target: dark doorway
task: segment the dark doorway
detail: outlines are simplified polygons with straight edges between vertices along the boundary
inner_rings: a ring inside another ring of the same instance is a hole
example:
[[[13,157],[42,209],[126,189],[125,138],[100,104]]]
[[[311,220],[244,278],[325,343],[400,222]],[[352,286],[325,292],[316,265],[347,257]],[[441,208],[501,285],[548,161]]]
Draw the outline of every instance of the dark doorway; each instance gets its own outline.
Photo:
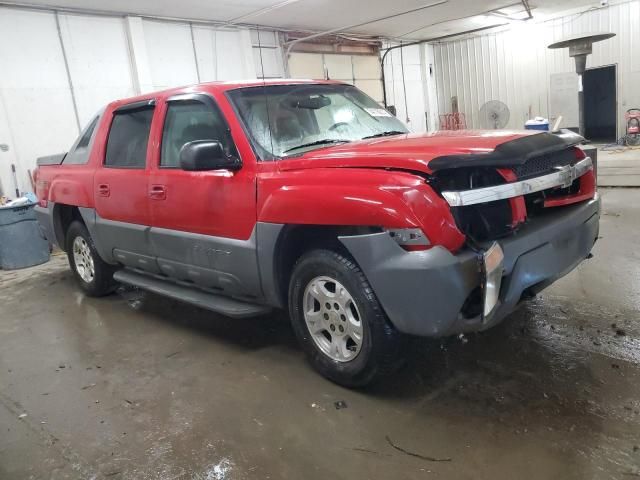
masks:
[[[589,140],[595,142],[615,142],[617,138],[617,113],[616,90],[616,69],[615,65],[598,68],[588,69],[584,74],[583,78],[585,119],[585,137]]]

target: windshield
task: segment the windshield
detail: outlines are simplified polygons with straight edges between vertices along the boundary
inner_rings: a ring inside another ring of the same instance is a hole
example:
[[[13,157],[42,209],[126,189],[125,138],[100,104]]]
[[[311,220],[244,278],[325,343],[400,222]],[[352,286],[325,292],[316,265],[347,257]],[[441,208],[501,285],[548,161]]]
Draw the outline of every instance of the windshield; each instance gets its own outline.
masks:
[[[302,154],[313,149],[372,137],[408,133],[407,128],[397,119],[372,99],[356,88],[349,85],[307,84],[303,85],[276,85],[245,88],[230,91],[228,95],[238,111],[258,155],[263,160],[268,160]]]

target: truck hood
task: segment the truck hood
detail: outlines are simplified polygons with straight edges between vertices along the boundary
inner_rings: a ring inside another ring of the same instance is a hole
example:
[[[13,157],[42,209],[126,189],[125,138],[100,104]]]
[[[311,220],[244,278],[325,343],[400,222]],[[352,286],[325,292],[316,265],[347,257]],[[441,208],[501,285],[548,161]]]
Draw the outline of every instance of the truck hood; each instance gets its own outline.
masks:
[[[565,148],[570,143],[558,136],[547,133],[532,131],[474,131],[441,131],[423,134],[409,134],[358,141],[313,150],[302,155],[280,161],[281,170],[292,170],[316,168],[387,168],[430,173],[445,166],[451,158],[451,166],[459,167],[466,163],[471,165],[479,159],[488,160],[497,156],[499,146],[526,137],[538,136],[533,143],[538,144],[551,145],[554,149]],[[525,149],[519,148],[524,153],[537,153],[537,149],[529,145]],[[437,158],[438,169],[430,163]],[[513,158],[513,147],[510,152],[509,158]],[[510,145],[524,144],[516,142]]]

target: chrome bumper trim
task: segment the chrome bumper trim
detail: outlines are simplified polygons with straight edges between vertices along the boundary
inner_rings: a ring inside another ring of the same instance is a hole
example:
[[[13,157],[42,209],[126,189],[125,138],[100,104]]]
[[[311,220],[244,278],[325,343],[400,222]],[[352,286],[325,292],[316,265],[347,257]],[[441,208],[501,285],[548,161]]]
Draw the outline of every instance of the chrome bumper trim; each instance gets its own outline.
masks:
[[[483,319],[489,318],[494,311],[499,302],[500,291],[504,269],[504,254],[499,242],[494,242],[491,246],[483,255],[482,267],[484,275],[483,286]]]
[[[591,157],[587,157],[571,166],[556,167],[557,171],[546,175],[525,180],[489,187],[459,191],[445,191],[441,193],[450,206],[457,207],[489,202],[515,197],[544,190],[555,187],[568,187],[577,179],[593,168]]]

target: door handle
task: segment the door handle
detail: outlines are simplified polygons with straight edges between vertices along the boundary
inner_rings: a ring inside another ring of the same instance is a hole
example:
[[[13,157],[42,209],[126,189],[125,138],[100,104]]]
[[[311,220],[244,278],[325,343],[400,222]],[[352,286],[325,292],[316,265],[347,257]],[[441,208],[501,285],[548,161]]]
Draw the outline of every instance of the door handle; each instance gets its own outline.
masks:
[[[98,187],[98,191],[99,195],[105,197],[109,197],[110,195],[110,188],[108,184],[99,184]]]
[[[150,198],[158,200],[162,200],[166,199],[166,187],[163,185],[152,185],[149,191],[149,196]]]

